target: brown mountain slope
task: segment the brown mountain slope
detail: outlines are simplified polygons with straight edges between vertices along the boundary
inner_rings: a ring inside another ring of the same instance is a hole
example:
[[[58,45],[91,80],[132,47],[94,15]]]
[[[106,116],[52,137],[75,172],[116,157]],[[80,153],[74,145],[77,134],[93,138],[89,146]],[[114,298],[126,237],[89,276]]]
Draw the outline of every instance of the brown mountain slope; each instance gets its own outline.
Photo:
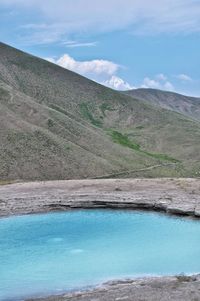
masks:
[[[138,99],[144,100],[151,104],[180,113],[197,120],[200,121],[200,98],[192,97],[187,96],[172,92],[164,91],[153,89],[134,89],[136,90],[131,90],[126,92],[126,94]]]
[[[120,176],[194,176],[199,170],[200,126],[197,122],[190,120],[183,116],[122,94],[102,86],[79,75],[43,60],[27,54],[1,43],[0,50],[0,179],[63,179],[105,176],[109,174],[120,174]]]

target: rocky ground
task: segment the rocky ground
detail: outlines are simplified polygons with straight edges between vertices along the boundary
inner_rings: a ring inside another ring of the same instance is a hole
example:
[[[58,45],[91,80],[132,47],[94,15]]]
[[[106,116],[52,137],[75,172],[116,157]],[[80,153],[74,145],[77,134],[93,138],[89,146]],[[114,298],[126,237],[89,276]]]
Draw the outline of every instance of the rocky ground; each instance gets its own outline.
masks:
[[[170,301],[200,301],[200,275],[188,277],[186,276],[169,277],[147,278],[132,280],[111,282],[93,290],[88,291],[84,292],[79,292],[72,294],[68,294],[61,296],[57,296],[41,299],[36,300],[39,301]],[[28,301],[34,301],[33,299]]]
[[[154,210],[166,212],[168,214],[179,214],[188,216],[194,218],[200,218],[200,179],[111,179],[107,180],[81,180],[19,183],[0,186],[0,217],[21,214],[26,214],[64,210],[70,210],[78,208],[102,208]],[[50,301],[76,301],[119,301],[123,300],[130,301],[155,301],[160,300],[165,301],[169,300],[178,301],[200,301],[200,275],[195,276],[184,276],[162,277],[110,282],[92,290],[83,292],[78,292],[61,296],[54,296],[42,300]]]
[[[110,179],[102,180],[81,180],[59,181],[21,183],[0,186],[0,217],[19,214],[26,214],[73,209],[78,208],[113,208],[136,209],[142,209],[162,211],[172,214],[178,214],[187,215],[195,217],[200,217],[200,179]]]

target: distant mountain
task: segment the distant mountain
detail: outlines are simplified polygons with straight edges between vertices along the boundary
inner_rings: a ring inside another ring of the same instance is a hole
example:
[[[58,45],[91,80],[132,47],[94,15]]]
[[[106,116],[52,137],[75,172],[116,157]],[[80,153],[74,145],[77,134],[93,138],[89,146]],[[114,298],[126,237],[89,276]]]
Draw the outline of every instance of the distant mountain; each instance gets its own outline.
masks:
[[[119,177],[196,176],[200,169],[200,124],[182,115],[162,108],[109,89],[68,70],[0,43],[0,180],[33,180],[64,179],[98,177]]]
[[[157,106],[158,105],[163,108],[178,112],[187,116],[195,119],[200,121],[200,98],[191,97],[182,95],[177,93],[152,89],[134,89],[136,90],[131,90],[126,92],[126,94],[139,99],[147,101],[149,103]]]

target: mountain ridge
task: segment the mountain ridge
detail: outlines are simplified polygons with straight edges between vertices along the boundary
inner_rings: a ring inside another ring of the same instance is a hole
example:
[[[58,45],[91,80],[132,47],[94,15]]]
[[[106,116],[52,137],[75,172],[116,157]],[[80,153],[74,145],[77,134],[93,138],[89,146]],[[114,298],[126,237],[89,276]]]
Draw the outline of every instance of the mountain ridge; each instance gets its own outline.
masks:
[[[175,92],[158,90],[159,89],[141,88],[140,89],[136,89],[127,91],[125,92],[126,94],[135,98],[140,99],[146,101],[146,102],[154,105],[158,105],[163,108],[177,112],[194,119],[200,121],[200,98],[183,95]]]
[[[120,93],[89,80],[73,72],[4,44],[0,43],[0,162],[0,180],[10,179],[37,180],[84,178],[93,178],[111,174],[127,173],[135,177],[140,176],[148,177],[165,176],[194,176],[199,169],[199,154],[198,150],[200,146],[200,125],[184,116]],[[148,167],[157,166],[162,166],[154,170]],[[166,164],[171,162],[170,167]],[[188,133],[186,137],[184,131]]]

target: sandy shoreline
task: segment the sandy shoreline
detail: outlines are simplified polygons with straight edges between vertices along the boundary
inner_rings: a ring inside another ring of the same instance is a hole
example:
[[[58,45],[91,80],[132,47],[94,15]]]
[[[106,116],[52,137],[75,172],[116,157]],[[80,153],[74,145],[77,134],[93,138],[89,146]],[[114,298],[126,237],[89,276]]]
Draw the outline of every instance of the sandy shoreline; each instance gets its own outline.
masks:
[[[80,180],[19,183],[0,186],[0,217],[5,217],[13,215],[29,214],[56,211],[70,210],[80,208],[107,208],[141,210],[150,210],[166,212],[168,214],[183,215],[195,218],[200,218],[200,179],[110,179],[106,180]],[[200,276],[182,277],[160,277],[156,278],[152,277],[125,281],[110,282],[106,284],[87,292],[80,292],[59,296],[48,297],[44,300],[57,301],[61,300],[84,301],[89,300],[94,301],[103,300],[101,301],[122,300],[132,301],[150,300],[154,301],[159,300],[191,300],[196,301],[200,300]]]

